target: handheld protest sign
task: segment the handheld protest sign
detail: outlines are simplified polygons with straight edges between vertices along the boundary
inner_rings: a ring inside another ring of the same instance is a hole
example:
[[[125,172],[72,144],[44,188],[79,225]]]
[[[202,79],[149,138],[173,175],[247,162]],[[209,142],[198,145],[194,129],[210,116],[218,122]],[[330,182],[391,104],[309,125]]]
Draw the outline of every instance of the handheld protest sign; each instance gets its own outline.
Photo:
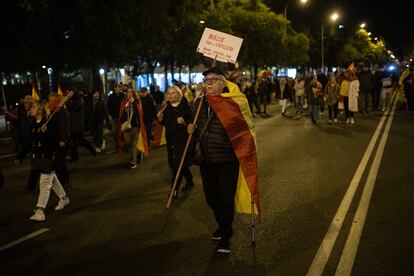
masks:
[[[208,28],[205,28],[197,48],[197,52],[201,53],[205,56],[209,57],[215,60],[218,60],[224,62],[236,63],[237,58],[243,39],[235,36],[212,29]]]

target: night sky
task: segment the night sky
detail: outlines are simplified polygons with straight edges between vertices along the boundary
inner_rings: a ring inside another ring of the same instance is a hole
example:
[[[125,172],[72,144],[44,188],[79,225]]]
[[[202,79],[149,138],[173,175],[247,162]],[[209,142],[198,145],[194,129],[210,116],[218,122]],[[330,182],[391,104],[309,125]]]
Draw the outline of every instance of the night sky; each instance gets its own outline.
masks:
[[[292,21],[292,26],[299,31],[303,31],[303,29],[308,27],[320,29],[320,25],[322,21],[329,22],[328,17],[336,9],[340,15],[339,24],[344,24],[345,27],[354,27],[365,21],[367,26],[366,29],[373,33],[373,37],[383,37],[387,44],[387,48],[391,49],[399,59],[405,52],[414,47],[414,26],[413,21],[414,13],[412,8],[410,8],[410,1],[396,0],[391,1],[357,0],[308,0],[305,6],[301,5],[299,0],[290,0],[288,8],[288,19]],[[264,2],[279,13],[283,12],[286,1],[275,1],[265,0]]]

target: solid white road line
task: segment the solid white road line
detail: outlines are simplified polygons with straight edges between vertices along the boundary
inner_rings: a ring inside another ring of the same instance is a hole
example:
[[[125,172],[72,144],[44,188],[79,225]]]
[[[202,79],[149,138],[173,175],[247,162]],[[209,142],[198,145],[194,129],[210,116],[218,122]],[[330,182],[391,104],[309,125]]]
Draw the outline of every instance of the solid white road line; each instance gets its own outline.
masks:
[[[23,242],[30,239],[35,237],[50,230],[50,228],[43,228],[41,229],[16,240],[5,245],[0,247],[0,252],[4,251],[5,250]]]
[[[367,148],[351,182],[343,199],[329,227],[319,248],[307,273],[308,276],[322,275],[323,271],[330,256],[350,206],[361,179],[379,136],[382,128],[389,112],[385,112],[382,117]]]
[[[384,150],[389,134],[395,111],[397,100],[395,100],[393,105],[392,110],[381,139],[368,175],[360,201],[354,217],[352,226],[343,250],[335,275],[350,275],[352,271],[353,266],[359,243],[369,207],[370,202],[381,162]]]
[[[8,154],[0,156],[0,159],[7,158],[12,156],[16,156],[16,154]]]

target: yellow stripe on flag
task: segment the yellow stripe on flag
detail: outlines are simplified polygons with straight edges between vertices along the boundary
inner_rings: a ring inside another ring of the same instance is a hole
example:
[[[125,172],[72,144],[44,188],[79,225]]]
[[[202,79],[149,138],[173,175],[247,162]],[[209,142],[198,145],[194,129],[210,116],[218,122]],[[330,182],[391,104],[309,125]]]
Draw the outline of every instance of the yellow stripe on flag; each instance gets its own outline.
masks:
[[[34,101],[36,101],[40,100],[40,98],[36,90],[36,87],[34,82],[33,81],[32,88],[32,97]]]

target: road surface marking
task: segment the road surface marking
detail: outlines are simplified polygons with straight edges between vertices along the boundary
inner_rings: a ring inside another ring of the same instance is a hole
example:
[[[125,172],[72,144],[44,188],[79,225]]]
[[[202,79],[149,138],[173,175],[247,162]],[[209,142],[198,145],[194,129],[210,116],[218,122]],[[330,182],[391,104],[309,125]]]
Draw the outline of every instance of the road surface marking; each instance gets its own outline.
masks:
[[[38,230],[23,237],[16,240],[5,245],[0,247],[0,252],[12,247],[25,241],[35,237],[46,232],[50,230],[50,228],[43,228],[39,230]]]
[[[7,158],[7,157],[16,156],[16,154],[8,154],[0,156],[0,159]]]
[[[383,155],[385,146],[388,138],[396,107],[397,101],[395,100],[388,120],[377,150],[367,178],[359,204],[354,217],[353,222],[338,265],[335,275],[349,275],[351,274],[360,239],[365,222],[371,198],[374,188],[379,169]]]
[[[344,221],[361,179],[379,136],[383,127],[385,121],[388,115],[388,111],[383,114],[383,115],[366,150],[343,199],[332,221],[317,252],[307,273],[308,276],[322,275],[323,271],[330,256]]]

